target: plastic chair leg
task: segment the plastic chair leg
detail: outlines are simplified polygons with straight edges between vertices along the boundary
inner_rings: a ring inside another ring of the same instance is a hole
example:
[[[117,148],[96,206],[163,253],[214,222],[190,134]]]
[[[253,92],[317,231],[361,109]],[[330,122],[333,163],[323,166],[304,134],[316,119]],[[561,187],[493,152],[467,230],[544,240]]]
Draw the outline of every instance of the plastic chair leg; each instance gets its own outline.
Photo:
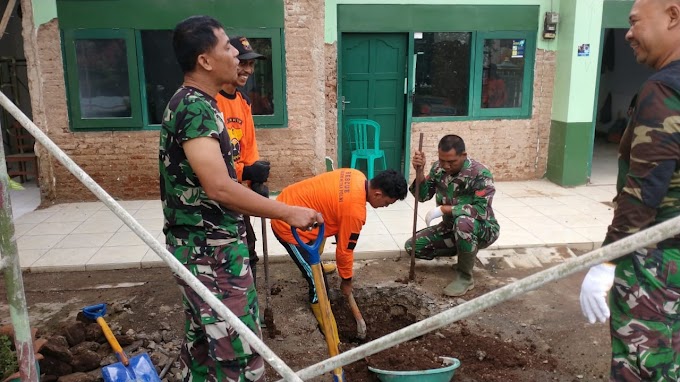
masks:
[[[368,173],[368,178],[369,180],[373,178],[374,174],[374,168],[375,158],[369,158],[367,159]]]
[[[354,169],[356,168],[356,161],[357,159],[355,155],[352,155],[351,162],[351,163],[350,167]]]
[[[383,170],[387,170],[386,161],[386,159],[384,155],[380,158],[382,158],[383,168]]]

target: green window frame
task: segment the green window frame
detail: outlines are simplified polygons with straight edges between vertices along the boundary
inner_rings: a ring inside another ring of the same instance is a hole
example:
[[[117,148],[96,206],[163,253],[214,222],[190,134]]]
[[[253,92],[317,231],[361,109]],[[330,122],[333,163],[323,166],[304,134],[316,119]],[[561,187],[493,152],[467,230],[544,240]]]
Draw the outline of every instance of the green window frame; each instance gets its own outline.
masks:
[[[138,74],[136,41],[133,31],[128,29],[64,29],[62,35],[66,84],[69,119],[72,130],[122,130],[139,129],[142,125],[142,117],[141,98],[139,90],[140,83]],[[131,109],[130,117],[110,117],[84,118],[80,102],[80,81],[78,73],[76,46],[76,40],[96,40],[121,39],[125,41],[128,71],[129,100]]]
[[[469,85],[470,93],[468,99],[468,116],[444,116],[412,117],[412,122],[439,122],[496,119],[530,119],[531,115],[533,99],[534,67],[536,47],[536,31],[464,31],[460,30],[450,31],[441,30],[437,32],[452,32],[472,33],[470,48],[471,52],[470,59]],[[481,103],[484,50],[484,41],[487,39],[522,39],[526,41],[524,51],[525,64],[523,74],[521,107],[513,108],[483,108]]]
[[[62,34],[62,44],[64,56],[64,68],[70,126],[73,131],[98,130],[102,131],[125,130],[160,130],[160,124],[152,124],[149,119],[148,111],[144,59],[141,36],[142,30],[155,30],[151,28],[131,29],[115,28],[113,29],[63,29]],[[80,103],[80,87],[75,42],[80,39],[124,39],[126,47],[130,95],[131,117],[83,118]],[[243,35],[249,38],[265,38],[271,40],[272,49],[271,56],[272,72],[274,111],[272,115],[254,115],[254,121],[257,128],[279,128],[287,126],[287,111],[283,28],[247,28],[229,29],[225,30],[229,36]]]
[[[498,31],[494,32],[478,32],[477,35],[474,69],[473,98],[473,116],[484,118],[485,117],[500,118],[531,118],[531,113],[534,63],[535,53],[535,43],[532,39],[532,36],[535,40],[535,33],[525,32],[515,32],[509,31],[503,32]],[[488,39],[502,39],[525,40],[524,55],[524,60],[521,107],[509,108],[482,108],[481,102],[483,67],[482,63],[484,52],[484,41]]]
[[[253,117],[256,128],[276,128],[287,127],[287,112],[285,72],[284,42],[283,29],[279,28],[259,28],[255,29],[237,28],[227,28],[226,33],[230,36],[244,36],[249,39],[264,38],[271,39],[272,48],[271,57],[266,58],[272,61],[273,90],[274,108],[274,114],[270,115],[254,115]]]

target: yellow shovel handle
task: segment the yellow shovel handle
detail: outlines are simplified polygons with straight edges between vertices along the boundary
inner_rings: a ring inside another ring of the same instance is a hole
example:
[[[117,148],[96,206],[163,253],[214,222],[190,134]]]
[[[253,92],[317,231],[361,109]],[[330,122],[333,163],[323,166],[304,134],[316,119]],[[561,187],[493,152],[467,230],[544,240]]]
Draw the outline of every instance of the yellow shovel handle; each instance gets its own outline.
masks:
[[[101,327],[105,336],[113,350],[118,356],[123,364],[123,365],[127,366],[129,365],[129,361],[127,357],[122,348],[113,334],[110,328],[106,322],[103,317],[98,317],[97,320],[98,323]]]
[[[323,330],[330,356],[332,357],[339,354],[337,328],[333,328],[331,317],[332,313],[323,278],[323,273],[320,262],[311,266],[321,313],[322,321],[322,330]],[[337,368],[332,371],[338,381],[343,382],[343,377],[342,368]]]

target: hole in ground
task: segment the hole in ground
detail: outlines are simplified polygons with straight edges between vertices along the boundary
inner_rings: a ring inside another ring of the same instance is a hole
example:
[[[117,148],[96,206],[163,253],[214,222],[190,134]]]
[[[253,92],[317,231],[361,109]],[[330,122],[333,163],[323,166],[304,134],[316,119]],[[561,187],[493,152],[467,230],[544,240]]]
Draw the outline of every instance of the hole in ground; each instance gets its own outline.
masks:
[[[498,334],[485,336],[485,330],[476,323],[463,320],[420,337],[413,339],[344,367],[345,381],[379,381],[375,374],[368,370],[369,365],[376,368],[386,370],[424,370],[442,367],[440,356],[456,357],[461,361],[461,367],[456,370],[453,380],[503,382],[525,381],[527,376],[521,373],[526,369],[551,373],[557,366],[557,361],[552,355],[540,354],[531,340],[527,338],[521,343],[509,341]],[[338,292],[329,296],[338,327],[341,353],[368,341],[373,340],[426,318],[439,311],[437,304],[431,297],[415,288],[406,286],[378,287],[355,288],[354,295],[367,326],[367,339],[359,342],[356,333],[356,322],[344,297]]]

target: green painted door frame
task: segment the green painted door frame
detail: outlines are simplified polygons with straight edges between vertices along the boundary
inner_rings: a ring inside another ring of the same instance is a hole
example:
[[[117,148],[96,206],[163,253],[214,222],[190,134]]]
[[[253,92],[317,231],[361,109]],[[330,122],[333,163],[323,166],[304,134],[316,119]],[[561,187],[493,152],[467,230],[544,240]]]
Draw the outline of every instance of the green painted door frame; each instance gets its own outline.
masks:
[[[612,28],[621,29],[629,27],[628,16],[632,7],[633,0],[605,0],[603,5],[602,26],[600,37],[600,45],[598,61],[596,85],[595,88],[595,95],[593,101],[593,111],[591,135],[589,151],[588,168],[588,182],[592,175],[592,166],[594,151],[594,143],[597,120],[599,94],[600,86],[604,41],[606,30]]]

